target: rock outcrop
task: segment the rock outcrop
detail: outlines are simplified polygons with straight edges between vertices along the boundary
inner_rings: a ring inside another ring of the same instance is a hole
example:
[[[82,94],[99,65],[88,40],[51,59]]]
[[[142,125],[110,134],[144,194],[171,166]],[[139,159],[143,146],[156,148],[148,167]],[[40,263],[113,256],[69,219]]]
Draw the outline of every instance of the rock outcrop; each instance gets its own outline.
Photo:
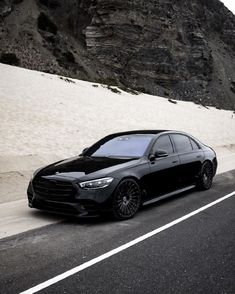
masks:
[[[29,68],[43,70],[60,74],[66,74],[74,77],[124,86],[148,93],[177,99],[194,101],[206,105],[212,105],[223,108],[235,109],[235,95],[234,91],[235,69],[235,17],[219,0],[128,0],[124,1],[118,0],[26,0],[18,2],[7,0],[0,0],[0,7],[1,28],[0,37],[0,54],[15,53],[21,65]]]

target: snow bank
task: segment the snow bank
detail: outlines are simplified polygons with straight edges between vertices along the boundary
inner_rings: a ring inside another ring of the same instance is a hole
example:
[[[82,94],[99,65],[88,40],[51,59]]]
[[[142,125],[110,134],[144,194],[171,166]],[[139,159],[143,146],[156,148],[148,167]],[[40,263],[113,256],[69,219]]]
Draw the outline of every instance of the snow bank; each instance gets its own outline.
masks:
[[[167,129],[182,130],[190,133],[205,143],[214,147],[235,144],[235,114],[231,111],[220,110],[213,108],[208,109],[190,102],[177,102],[177,104],[170,103],[168,99],[144,94],[134,95],[121,91],[121,94],[115,93],[101,85],[78,80],[68,79],[53,75],[0,64],[0,157],[51,154],[65,157],[77,154],[84,148],[90,145],[100,138],[112,132],[137,129]]]

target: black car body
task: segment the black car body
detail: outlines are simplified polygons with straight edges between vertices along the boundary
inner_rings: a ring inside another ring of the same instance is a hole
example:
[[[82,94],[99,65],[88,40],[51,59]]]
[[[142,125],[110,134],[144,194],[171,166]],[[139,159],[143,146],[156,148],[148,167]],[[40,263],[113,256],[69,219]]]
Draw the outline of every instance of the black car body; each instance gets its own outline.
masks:
[[[117,219],[126,219],[132,217],[138,210],[140,205],[154,202],[158,200],[186,190],[196,186],[203,189],[210,189],[217,167],[217,159],[214,151],[193,137],[183,132],[158,130],[152,131],[134,131],[118,133],[107,136],[88,148],[79,156],[54,163],[35,172],[27,190],[29,206],[40,209],[65,214],[70,214],[78,216],[95,215],[111,210]]]

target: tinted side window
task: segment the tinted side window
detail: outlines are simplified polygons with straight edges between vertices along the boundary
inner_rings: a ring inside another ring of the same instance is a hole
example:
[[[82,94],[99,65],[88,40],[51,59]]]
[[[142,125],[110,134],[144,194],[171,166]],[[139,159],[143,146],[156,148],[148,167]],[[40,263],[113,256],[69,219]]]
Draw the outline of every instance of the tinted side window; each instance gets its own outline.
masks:
[[[195,141],[191,139],[190,139],[192,146],[194,150],[199,149],[199,147]]]
[[[168,152],[166,153],[171,154],[173,153],[173,149],[172,144],[168,135],[164,135],[164,136],[159,137],[156,142],[154,146],[154,152],[158,150],[162,150]]]
[[[175,134],[176,135],[172,135],[172,137],[174,141],[176,148],[177,152],[180,153],[188,152],[192,151],[192,146],[190,142],[190,139],[186,136],[178,134],[177,135]]]

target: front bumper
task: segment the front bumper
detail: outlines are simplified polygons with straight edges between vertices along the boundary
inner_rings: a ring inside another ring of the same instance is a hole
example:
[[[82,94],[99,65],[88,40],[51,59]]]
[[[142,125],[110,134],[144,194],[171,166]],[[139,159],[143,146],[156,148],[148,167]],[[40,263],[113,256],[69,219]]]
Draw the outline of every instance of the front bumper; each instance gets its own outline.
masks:
[[[67,199],[60,200],[59,196],[54,199],[50,199],[50,197],[46,197],[38,194],[34,189],[32,181],[30,181],[27,191],[28,200],[28,204],[30,208],[34,208],[42,210],[59,214],[67,215],[71,215],[79,217],[88,216],[96,216],[106,212],[110,211],[111,207],[111,197],[119,181],[115,178],[112,183],[107,187],[95,190],[87,190],[80,188],[78,184],[73,183],[75,190],[74,196]]]

